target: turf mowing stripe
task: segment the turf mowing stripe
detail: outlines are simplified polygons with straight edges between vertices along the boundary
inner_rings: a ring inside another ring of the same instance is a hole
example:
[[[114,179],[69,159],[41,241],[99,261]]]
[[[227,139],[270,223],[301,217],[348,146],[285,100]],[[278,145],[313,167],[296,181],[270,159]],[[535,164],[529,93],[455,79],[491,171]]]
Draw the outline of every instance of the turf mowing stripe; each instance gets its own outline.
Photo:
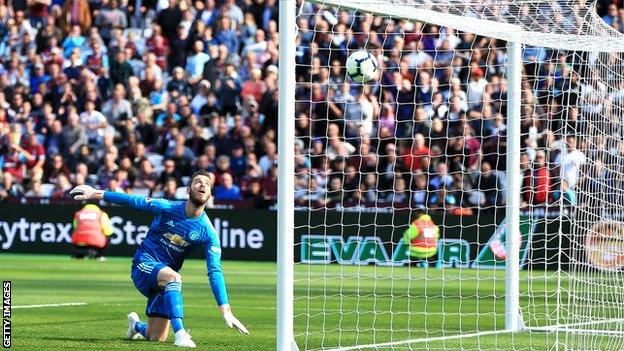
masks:
[[[79,306],[86,305],[86,303],[82,302],[74,302],[70,303],[50,304],[25,305],[17,306],[12,306],[13,309],[24,309],[35,308],[54,307],[75,306]]]

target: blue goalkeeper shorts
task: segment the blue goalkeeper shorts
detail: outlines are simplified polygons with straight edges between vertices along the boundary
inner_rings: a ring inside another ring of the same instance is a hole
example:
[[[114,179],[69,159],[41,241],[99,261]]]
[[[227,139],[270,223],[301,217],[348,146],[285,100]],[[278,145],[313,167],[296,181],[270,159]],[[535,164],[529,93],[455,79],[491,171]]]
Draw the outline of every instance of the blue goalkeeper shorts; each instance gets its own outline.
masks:
[[[168,318],[165,307],[164,296],[164,291],[159,288],[157,278],[158,272],[167,265],[160,262],[149,260],[144,260],[138,261],[134,260],[132,265],[131,276],[133,282],[138,291],[148,298],[145,314],[149,317],[155,317]]]

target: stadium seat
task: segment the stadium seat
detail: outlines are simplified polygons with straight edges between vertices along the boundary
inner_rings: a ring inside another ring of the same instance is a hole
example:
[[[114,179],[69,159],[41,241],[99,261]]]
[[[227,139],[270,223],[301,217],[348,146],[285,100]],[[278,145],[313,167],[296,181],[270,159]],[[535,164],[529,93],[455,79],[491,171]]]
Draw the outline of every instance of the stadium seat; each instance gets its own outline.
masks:
[[[162,163],[164,159],[164,156],[160,154],[152,153],[146,153],[146,158],[151,162],[154,167],[157,167],[162,166]]]
[[[150,195],[151,190],[147,188],[133,188],[133,193],[136,195],[144,196],[146,197]]]
[[[164,168],[162,164],[163,160],[164,160],[164,156],[160,154],[150,153],[146,153],[146,157],[154,167],[154,171],[158,174],[160,174]]]
[[[163,191],[159,190],[154,190],[151,195],[151,197],[155,198],[159,198],[163,197],[164,193]]]
[[[41,185],[41,193],[42,197],[50,197],[54,191],[55,185],[53,184],[48,183],[44,183],[42,184]]]
[[[185,200],[189,197],[188,196],[186,192],[187,187],[178,187],[175,195],[176,199]]]

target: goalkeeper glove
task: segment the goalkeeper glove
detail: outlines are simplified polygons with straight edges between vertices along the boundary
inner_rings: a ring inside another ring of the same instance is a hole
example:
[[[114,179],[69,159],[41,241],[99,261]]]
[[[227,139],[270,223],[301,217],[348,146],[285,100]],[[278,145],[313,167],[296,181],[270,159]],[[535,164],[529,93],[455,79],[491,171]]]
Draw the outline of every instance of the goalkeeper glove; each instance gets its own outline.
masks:
[[[225,306],[221,306],[222,311],[222,315],[225,321],[226,325],[230,328],[231,328],[235,327],[240,333],[249,335],[249,332],[245,326],[233,315],[229,307],[230,306],[223,305]]]
[[[103,191],[94,189],[93,187],[86,185],[80,185],[72,189],[69,194],[76,200],[82,201],[80,200],[100,199],[103,195]]]

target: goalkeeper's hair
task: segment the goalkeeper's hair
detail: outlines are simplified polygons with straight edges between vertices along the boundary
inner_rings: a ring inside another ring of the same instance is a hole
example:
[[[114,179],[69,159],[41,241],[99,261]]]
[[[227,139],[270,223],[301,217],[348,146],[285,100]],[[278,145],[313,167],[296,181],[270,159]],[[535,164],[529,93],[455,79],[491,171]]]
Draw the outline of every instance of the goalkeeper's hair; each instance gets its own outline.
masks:
[[[188,184],[192,184],[193,180],[198,176],[205,176],[209,178],[210,182],[210,187],[212,187],[214,182],[214,174],[205,170],[198,170],[191,176],[190,183]]]

